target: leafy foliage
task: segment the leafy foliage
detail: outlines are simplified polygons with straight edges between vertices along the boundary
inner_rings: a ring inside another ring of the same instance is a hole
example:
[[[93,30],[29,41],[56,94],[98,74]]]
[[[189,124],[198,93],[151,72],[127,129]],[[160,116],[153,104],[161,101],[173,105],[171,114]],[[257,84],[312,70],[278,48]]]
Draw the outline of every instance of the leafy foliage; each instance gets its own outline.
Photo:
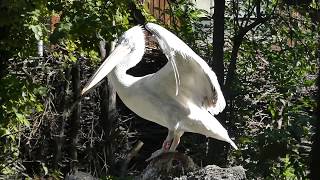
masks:
[[[33,84],[29,79],[19,77],[15,74],[7,70],[7,65],[12,62],[18,62],[25,57],[36,54],[36,38],[40,38],[42,29],[35,24],[41,20],[41,8],[36,2],[32,3],[27,3],[24,1],[2,1],[0,4],[1,13],[0,24],[1,38],[0,36],[1,62],[2,66],[0,76],[0,105],[0,149],[1,153],[0,158],[0,174],[13,174],[24,169],[20,161],[20,137],[24,130],[29,128],[32,114],[38,113],[42,111],[42,105],[39,101],[37,97],[45,95],[46,90],[40,85]]]
[[[37,100],[37,96],[43,96],[46,91],[43,87],[36,85],[29,84],[27,81],[22,81],[10,75],[0,80],[1,85],[0,92],[1,96],[0,101],[1,101],[0,114],[0,140],[0,150],[2,153],[0,157],[1,164],[0,169],[1,174],[10,174],[15,173],[15,170],[21,170],[18,165],[16,161],[18,160],[20,154],[19,147],[19,134],[23,132],[25,128],[30,128],[30,115],[32,114],[41,112],[43,108],[42,104]]]
[[[254,177],[258,174],[263,177],[274,179],[285,179],[289,178],[302,179],[307,178],[308,156],[310,149],[312,116],[313,108],[315,105],[314,99],[315,89],[315,83],[317,68],[315,53],[317,49],[317,42],[311,40],[317,33],[311,30],[313,25],[309,17],[304,17],[294,8],[286,10],[279,6],[277,11],[273,20],[249,33],[242,44],[242,48],[239,54],[236,85],[234,110],[233,114],[238,122],[242,124],[238,130],[240,135],[239,139],[244,149],[241,154],[242,164],[245,164],[250,169],[249,176]],[[292,13],[297,13],[295,17],[288,16],[285,12]]]
[[[275,2],[264,1],[259,4],[260,8],[258,13],[256,2],[246,1],[236,3],[232,1],[227,5],[226,30],[226,46],[225,57],[227,65],[234,47],[232,42],[238,32],[247,23],[248,17],[255,18],[272,14],[271,20],[247,33],[241,45],[237,60],[236,77],[233,82],[231,107],[228,111],[229,123],[236,131],[236,140],[243,150],[234,152],[229,158],[236,163],[242,164],[247,170],[249,179],[260,177],[271,179],[303,179],[307,177],[311,137],[311,127],[313,119],[312,115],[315,104],[314,98],[317,67],[316,57],[317,43],[313,38],[318,36],[319,29],[305,12],[308,10],[298,6],[291,7]],[[181,37],[199,53],[205,58],[211,50],[209,43],[212,30],[211,24],[206,24],[208,32],[200,22],[199,14],[192,13],[194,6],[176,3],[173,13],[179,20],[175,29]],[[206,51],[200,50],[203,43]],[[191,154],[193,154],[192,148],[188,148]],[[183,19],[186,14],[191,15]]]
[[[210,19],[213,18],[205,10],[199,9],[196,7],[194,3],[187,0],[181,0],[170,4],[170,8],[164,12],[172,15],[173,22],[167,27],[177,34],[177,36],[181,38],[195,51],[199,53],[205,57],[205,59],[210,60],[210,52],[212,48],[212,24]]]
[[[66,61],[71,60],[73,63],[77,58],[75,52],[76,50],[78,55],[90,57],[94,60],[98,60],[98,42],[102,40],[109,42],[113,41],[116,37],[115,34],[121,34],[122,32],[130,27],[130,11],[128,8],[132,2],[123,0],[117,1],[106,1],[101,0],[97,1],[68,1],[64,2],[58,1],[51,1],[49,4],[49,9],[55,12],[60,12],[61,20],[54,32],[50,37],[52,43],[59,43],[63,50],[59,53],[65,54]]]

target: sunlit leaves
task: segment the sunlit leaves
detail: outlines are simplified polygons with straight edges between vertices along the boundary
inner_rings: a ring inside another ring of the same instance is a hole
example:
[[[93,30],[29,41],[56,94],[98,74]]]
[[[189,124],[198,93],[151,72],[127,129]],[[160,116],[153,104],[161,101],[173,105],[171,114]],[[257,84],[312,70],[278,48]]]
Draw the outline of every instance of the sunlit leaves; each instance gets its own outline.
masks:
[[[317,64],[315,54],[317,47],[317,42],[313,40],[317,32],[312,30],[314,28],[308,16],[304,16],[294,9],[288,10],[286,6],[276,10],[277,15],[266,26],[261,26],[249,33],[241,46],[238,62],[237,77],[238,88],[234,91],[236,95],[235,108],[240,119],[243,115],[251,114],[250,119],[244,122],[251,128],[245,128],[244,132],[252,138],[253,142],[242,141],[250,148],[242,154],[251,154],[245,162],[251,170],[261,174],[261,176],[275,179],[296,178],[298,179],[306,177],[307,161],[306,155],[302,153],[305,149],[304,143],[310,141],[311,133],[310,129],[312,120],[312,110],[315,104],[313,97],[315,90],[316,71]],[[275,154],[274,158],[257,154],[255,150],[259,147],[262,154],[267,149],[271,155],[272,150],[282,148],[275,146],[275,142],[286,144],[285,158],[279,154]],[[258,175],[251,172],[248,175],[256,177]],[[247,98],[243,102],[243,95]],[[245,101],[248,107],[244,106]],[[259,143],[255,144],[256,139]]]
[[[1,153],[0,159],[0,173],[7,174],[14,173],[16,168],[14,164],[10,164],[10,161],[15,159],[19,157],[18,143],[16,140],[19,136],[19,132],[25,128],[30,126],[30,116],[34,113],[43,111],[43,107],[36,96],[42,96],[46,94],[46,90],[44,87],[32,85],[26,81],[18,79],[11,75],[8,75],[0,80],[0,104],[1,102],[0,111],[0,149]],[[5,168],[1,166],[6,166]]]
[[[164,12],[171,15],[174,17],[171,21],[169,28],[174,32],[188,44],[192,49],[203,57],[209,61],[210,53],[208,53],[212,47],[212,31],[210,21],[210,15],[204,10],[198,9],[194,3],[190,1],[186,0],[181,0],[171,4],[170,8]],[[207,26],[206,23],[210,23]],[[208,21],[205,23],[203,22]]]
[[[42,36],[43,38],[42,27],[41,29],[40,25],[30,25],[30,27],[34,34],[36,39],[39,40],[41,40]]]
[[[130,13],[128,8],[130,1],[102,1],[104,0],[92,1],[88,1],[51,1],[49,5],[50,9],[61,14],[61,20],[54,32],[50,37],[51,42],[56,44],[56,43],[63,47],[68,51],[66,53],[62,51],[63,56],[66,61],[75,62],[78,58],[79,53],[88,57],[93,60],[96,60],[99,46],[99,42],[102,38],[109,42],[110,42],[116,38],[116,34],[120,34],[131,26],[129,25]],[[92,53],[93,50],[97,53]]]

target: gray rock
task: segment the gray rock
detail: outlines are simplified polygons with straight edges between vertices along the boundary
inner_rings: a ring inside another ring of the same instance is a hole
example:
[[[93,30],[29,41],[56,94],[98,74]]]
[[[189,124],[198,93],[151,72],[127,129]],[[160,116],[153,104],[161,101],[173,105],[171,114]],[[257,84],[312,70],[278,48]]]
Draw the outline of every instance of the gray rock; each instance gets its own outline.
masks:
[[[205,167],[195,171],[187,173],[187,175],[182,175],[184,176],[174,178],[174,180],[239,180],[246,179],[245,170],[242,166],[239,166],[227,168],[221,168],[215,165],[209,165]]]
[[[152,160],[142,173],[135,180],[164,180],[168,179],[181,180],[241,180],[246,178],[245,169],[241,166],[232,167],[228,168],[221,168],[217,166],[213,165],[209,165],[203,168],[199,168],[193,161],[190,157],[181,153],[176,152],[166,153],[159,156]]]
[[[65,180],[97,180],[99,179],[95,177],[88,173],[83,172],[79,171],[77,171],[73,174],[68,174],[65,178]]]

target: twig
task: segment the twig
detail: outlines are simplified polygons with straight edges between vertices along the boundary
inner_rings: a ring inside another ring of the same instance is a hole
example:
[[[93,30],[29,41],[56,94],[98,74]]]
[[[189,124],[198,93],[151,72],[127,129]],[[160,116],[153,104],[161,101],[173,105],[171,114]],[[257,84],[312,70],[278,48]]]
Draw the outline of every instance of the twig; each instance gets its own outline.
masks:
[[[121,177],[123,177],[127,174],[127,170],[129,162],[133,159],[132,158],[136,156],[143,145],[144,144],[143,142],[139,140],[134,147],[129,153],[126,158],[121,169]]]

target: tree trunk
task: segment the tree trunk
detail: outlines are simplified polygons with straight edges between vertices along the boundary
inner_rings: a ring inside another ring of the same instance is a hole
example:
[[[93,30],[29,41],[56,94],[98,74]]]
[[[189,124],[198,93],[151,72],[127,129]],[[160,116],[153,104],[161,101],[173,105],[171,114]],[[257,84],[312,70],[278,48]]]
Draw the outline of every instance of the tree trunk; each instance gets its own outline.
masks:
[[[227,104],[226,110],[217,117],[221,124],[225,125],[227,119],[232,119],[232,117],[226,117],[226,111],[231,112],[233,107],[230,107],[230,104],[234,98],[232,93],[232,81],[233,83],[235,78],[236,72],[236,65],[238,54],[239,49],[242,42],[246,33],[254,28],[259,25],[264,23],[271,18],[271,15],[263,18],[258,16],[255,21],[248,25],[239,29],[233,39],[233,47],[232,52],[225,83],[222,88]],[[215,0],[214,5],[214,54],[213,56],[214,60],[213,67],[218,77],[218,80],[221,86],[222,85],[224,75],[223,56],[223,47],[224,43],[223,39],[224,35],[224,13],[225,1]],[[227,152],[230,146],[225,146],[225,143],[219,142],[215,140],[210,140],[209,145],[209,150],[208,159],[213,160],[214,163],[220,166],[225,166],[227,162]],[[230,130],[228,134],[233,134]]]
[[[1,79],[6,76],[8,72],[7,71],[8,63],[8,59],[9,59],[7,55],[8,53],[8,52],[4,50],[0,50],[0,79]],[[1,33],[1,29],[0,31]]]
[[[318,72],[317,86],[318,90],[317,95],[317,105],[315,110],[316,112],[316,120],[314,126],[314,130],[315,134],[313,136],[312,141],[313,141],[311,153],[311,160],[310,169],[311,175],[310,173],[311,180],[315,180],[319,178],[320,176],[320,153],[319,155],[320,149],[320,72]],[[320,25],[320,10],[316,12],[315,19],[315,29],[319,29],[320,28],[316,28]],[[318,44],[317,57],[319,64],[320,62],[320,32],[318,32]]]
[[[214,3],[214,19],[213,40],[213,54],[212,67],[218,78],[219,84],[221,85],[223,84],[224,76],[224,53],[223,49],[224,47],[224,18],[225,0],[215,0]]]
[[[318,89],[318,94],[317,101],[318,101],[316,109],[316,120],[314,126],[315,127],[314,130],[315,134],[313,136],[312,141],[313,141],[311,153],[311,160],[310,169],[311,175],[310,173],[311,180],[317,180],[320,176],[320,153],[319,155],[320,149],[320,102],[319,104],[320,100],[320,72],[318,75],[318,81],[317,85]]]
[[[77,152],[78,140],[79,140],[78,136],[80,128],[80,103],[81,102],[77,103],[72,111],[70,123],[71,130],[70,131],[71,146],[70,153],[72,161],[71,166],[71,168],[74,172],[77,171],[77,163],[78,161],[77,156]],[[72,80],[73,98],[75,102],[80,96],[80,67],[78,62],[76,62],[73,66],[71,72]]]
[[[228,72],[224,86],[223,90],[224,90],[225,99],[228,101],[233,99],[233,94],[231,93],[232,85],[232,81],[233,83],[235,78],[236,72],[236,65],[238,54],[239,49],[244,37],[245,36],[235,36],[233,42],[233,47],[230,60],[230,63],[228,67]]]
[[[0,79],[1,79],[6,76],[8,72],[7,67],[8,69],[8,64],[9,58],[13,56],[12,52],[9,51],[11,50],[7,50],[0,48]],[[6,40],[8,36],[10,33],[10,26],[0,26],[0,42],[6,42]],[[3,8],[0,8],[0,10],[3,10]]]
[[[57,169],[59,168],[59,164],[63,155],[62,151],[65,140],[65,125],[67,120],[67,116],[64,114],[64,111],[66,107],[65,105],[68,99],[66,93],[69,88],[68,82],[70,79],[69,80],[70,74],[70,68],[67,68],[64,72],[64,78],[65,80],[63,84],[61,89],[58,90],[59,94],[58,93],[57,97],[62,97],[62,99],[58,107],[59,112],[62,112],[63,114],[59,117],[61,124],[58,125],[60,126],[59,129],[60,129],[59,134],[55,135],[54,139],[55,143],[55,153],[54,164],[54,168]]]
[[[224,75],[224,54],[223,50],[224,46],[224,18],[225,4],[225,0],[215,0],[214,3],[214,20],[213,43],[213,56],[212,65],[213,69],[217,76],[220,85],[222,86],[223,85]],[[226,143],[213,139],[209,139],[208,160],[207,164],[211,164],[213,163],[220,166],[225,166],[227,161],[226,155],[225,148]],[[225,114],[224,112],[217,116],[217,118],[221,124],[225,124]]]
[[[104,146],[106,153],[106,159],[108,166],[112,166],[114,160],[113,153],[113,144],[112,140],[113,138],[112,136],[114,128],[114,123],[116,120],[116,92],[110,81],[107,77],[104,82],[102,84],[100,88],[100,92],[101,100],[100,107],[101,115],[100,122],[102,125],[104,134],[104,138],[105,142]],[[103,39],[100,43],[100,49],[101,59],[104,60],[107,53],[109,54],[110,50],[106,50],[105,46],[106,44],[104,40]],[[113,45],[111,42],[111,48],[109,49],[113,50]]]

